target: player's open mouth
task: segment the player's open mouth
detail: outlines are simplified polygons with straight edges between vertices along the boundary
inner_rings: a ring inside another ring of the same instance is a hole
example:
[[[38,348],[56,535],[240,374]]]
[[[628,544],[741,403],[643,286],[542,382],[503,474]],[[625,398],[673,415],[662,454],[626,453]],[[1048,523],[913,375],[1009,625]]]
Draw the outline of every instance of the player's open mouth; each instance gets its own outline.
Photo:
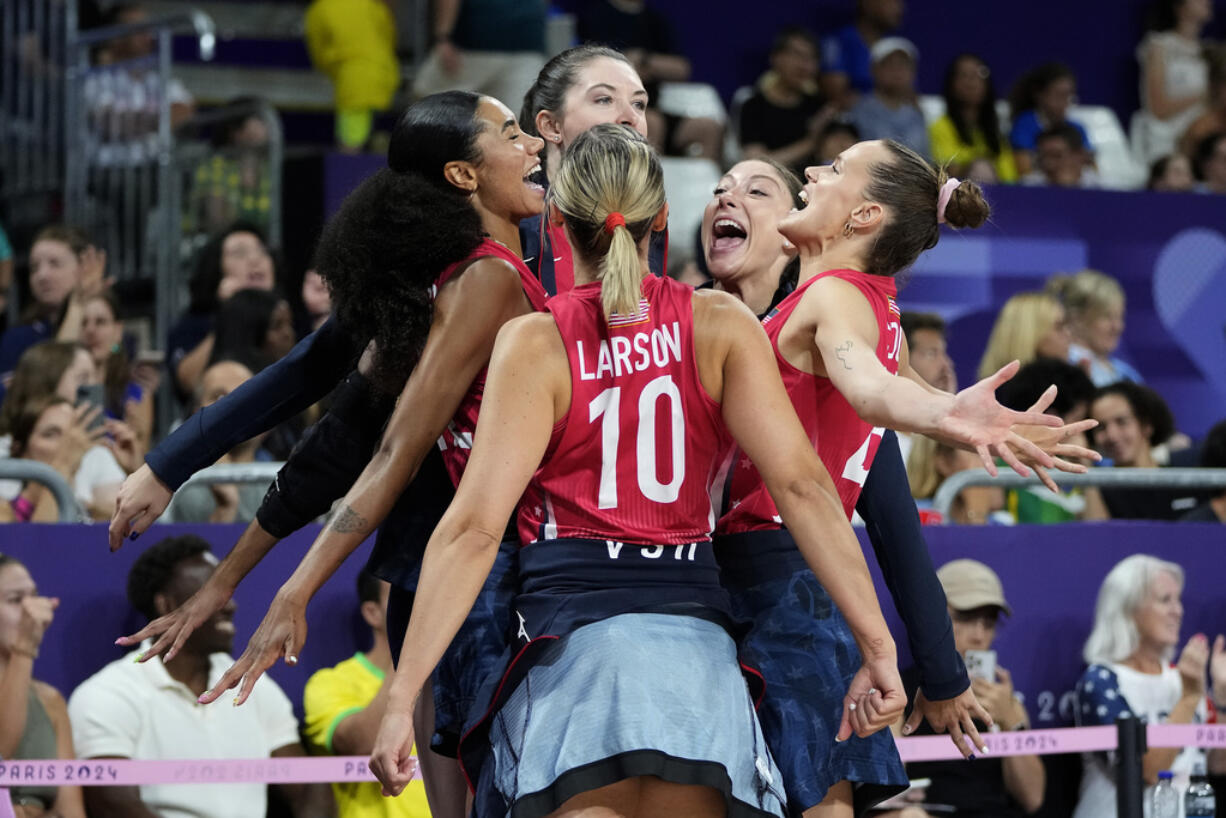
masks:
[[[543,194],[545,190],[546,177],[541,165],[537,164],[531,171],[524,176],[524,182],[525,186],[534,191]]]
[[[748,232],[744,225],[734,219],[727,217],[721,217],[716,219],[712,226],[711,237],[711,251],[716,252],[729,252],[742,246],[747,240]]]

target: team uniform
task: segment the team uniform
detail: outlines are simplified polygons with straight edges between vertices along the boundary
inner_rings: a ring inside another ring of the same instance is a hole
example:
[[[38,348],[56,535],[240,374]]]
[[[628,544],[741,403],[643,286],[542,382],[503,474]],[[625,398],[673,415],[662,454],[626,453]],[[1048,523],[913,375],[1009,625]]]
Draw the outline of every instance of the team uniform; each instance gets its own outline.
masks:
[[[574,795],[633,776],[654,775],[673,782],[711,786],[724,794],[729,816],[783,815],[785,797],[779,773],[766,747],[737,657],[729,599],[720,583],[709,537],[714,521],[711,491],[727,468],[730,445],[718,405],[700,386],[693,344],[692,290],[669,278],[646,277],[637,314],[604,318],[598,282],[582,285],[548,303],[567,352],[572,384],[571,408],[554,429],[545,454],[519,505],[521,590],[514,602],[506,673],[486,686],[487,706],[461,741],[460,760],[477,793],[476,815],[529,817],[549,814]]]
[[[830,786],[845,779],[856,783],[856,806],[878,802],[905,787],[908,781],[888,730],[835,744],[846,689],[862,661],[847,623],[807,565],[786,529],[758,472],[746,456],[738,453],[729,482],[725,512],[717,528],[715,549],[736,614],[754,623],[741,645],[744,658],[759,667],[766,679],[766,694],[758,713],[772,750],[783,770],[791,810],[795,815],[821,802]],[[813,282],[831,276],[855,285],[871,305],[878,324],[877,358],[892,373],[896,373],[901,332],[893,278],[835,269],[819,275],[799,287],[763,319],[787,392],[811,442],[830,472],[847,515],[850,519],[884,430],[862,421],[829,379],[801,371],[786,361],[779,349],[779,337],[787,321]]]
[[[510,608],[516,585],[515,559],[517,543],[512,532],[502,543],[497,558],[470,613],[438,665],[433,678],[435,730],[431,745],[434,752],[455,756],[460,732],[485,677],[495,672],[505,647]],[[443,465],[453,487],[457,486],[468,461],[488,370],[485,366],[477,375],[438,442]],[[456,273],[482,257],[494,257],[510,263],[518,272],[523,290],[534,310],[543,310],[548,294],[518,256],[500,243],[487,238],[465,259],[446,268],[436,280],[432,293],[436,294]],[[402,583],[394,587],[388,605],[388,636],[397,664],[412,605],[412,593]],[[395,560],[412,566],[414,588],[428,536],[409,539],[397,538]]]

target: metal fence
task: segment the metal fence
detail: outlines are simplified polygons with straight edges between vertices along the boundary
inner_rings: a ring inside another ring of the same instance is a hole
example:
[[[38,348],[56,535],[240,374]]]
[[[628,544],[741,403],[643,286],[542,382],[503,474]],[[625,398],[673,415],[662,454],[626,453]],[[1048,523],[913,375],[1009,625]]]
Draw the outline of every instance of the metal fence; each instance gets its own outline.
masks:
[[[1188,468],[1098,468],[1083,474],[1071,474],[1052,471],[1051,476],[1062,489],[1081,486],[1116,488],[1152,488],[1159,489],[1209,488],[1226,490],[1226,469]],[[1004,488],[1037,487],[1043,486],[1037,477],[1023,477],[1013,472],[1002,472],[995,478],[980,469],[959,472],[951,476],[940,486],[933,499],[933,506],[947,522],[950,518],[952,506],[958,495],[966,488],[976,486],[992,486]]]
[[[85,519],[76,500],[72,489],[60,473],[48,465],[38,461],[16,458],[0,458],[0,479],[38,482],[47,487],[55,497],[58,513],[58,523],[74,523],[81,522]]]

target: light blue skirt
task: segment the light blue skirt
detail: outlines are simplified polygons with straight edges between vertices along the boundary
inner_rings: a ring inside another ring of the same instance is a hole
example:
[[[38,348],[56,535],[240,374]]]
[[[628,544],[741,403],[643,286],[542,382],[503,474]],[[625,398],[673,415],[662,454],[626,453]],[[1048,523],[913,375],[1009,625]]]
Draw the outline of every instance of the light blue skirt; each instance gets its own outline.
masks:
[[[649,613],[619,615],[581,627],[550,645],[493,718],[490,733],[493,784],[512,818],[532,818],[549,814],[575,795],[631,777],[651,775],[679,784],[711,786],[724,794],[728,816],[785,816],[786,797],[781,775],[768,750],[737,660],[736,643],[719,624],[691,616]]]

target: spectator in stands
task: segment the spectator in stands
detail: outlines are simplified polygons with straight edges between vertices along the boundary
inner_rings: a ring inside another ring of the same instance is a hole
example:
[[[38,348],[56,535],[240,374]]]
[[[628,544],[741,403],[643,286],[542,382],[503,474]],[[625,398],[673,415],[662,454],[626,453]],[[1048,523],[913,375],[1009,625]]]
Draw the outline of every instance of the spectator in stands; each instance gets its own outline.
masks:
[[[271,202],[270,188],[271,184],[268,147],[270,136],[268,124],[257,108],[261,101],[255,97],[239,97],[226,106],[236,111],[232,117],[220,123],[213,129],[210,154],[196,167],[191,192],[189,225],[198,234],[211,235],[238,221],[245,221],[266,230],[269,225]]]
[[[164,662],[160,656],[140,664],[140,649],[112,662],[76,687],[68,705],[77,752],[83,758],[173,759],[287,757],[304,755],[290,701],[271,678],[262,678],[243,707],[203,707],[196,701],[232,663],[235,604],[231,601],[192,634],[180,651]],[[264,818],[267,795],[263,783],[92,787],[84,795],[93,818],[146,818],[166,814],[185,814],[223,818]],[[165,539],[144,551],[135,561],[128,576],[127,598],[142,616],[149,620],[172,611],[191,597],[214,571],[217,562],[207,542],[193,534]],[[281,785],[296,818],[335,814],[328,784]]]
[[[396,52],[397,35],[394,15],[387,0],[313,0],[306,13],[304,27],[307,48],[314,66],[328,76],[334,86],[335,134],[338,147],[345,152],[358,152],[366,146],[370,138],[375,112],[388,111],[401,81],[400,67]]]
[[[307,270],[304,276],[301,292],[301,299],[305,310],[310,331],[318,330],[328,319],[331,315],[332,311],[331,293],[323,279],[314,268]]]
[[[1090,434],[1094,447],[1117,468],[1157,468],[1163,465],[1155,451],[1172,439],[1175,434],[1174,418],[1164,400],[1153,389],[1128,381],[1120,381],[1098,389],[1092,401],[1089,415],[1100,423]],[[1130,488],[1104,488],[1100,491],[1111,518],[1167,520],[1177,519],[1197,504],[1197,492],[1188,489]]]
[[[1216,194],[1226,194],[1226,132],[1220,132],[1211,135],[1202,140],[1197,149],[1195,166],[1200,183],[1196,186],[1197,191]]]
[[[1158,159],[1151,165],[1147,186],[1147,190],[1162,192],[1189,192],[1194,190],[1196,182],[1191,163],[1187,156],[1181,153],[1174,153]]]
[[[989,66],[976,54],[966,53],[955,58],[946,71],[943,88],[946,113],[929,127],[933,159],[939,164],[946,164],[951,176],[968,177],[973,163],[977,160],[986,160],[992,170],[992,181],[1011,183],[1019,180],[1012,152],[1002,133],[996,107],[996,94]]]
[[[1059,417],[1068,425],[1088,418],[1090,405],[1095,393],[1095,387],[1083,370],[1068,363],[1065,357],[1056,358],[1040,357],[1023,366],[1014,377],[997,389],[997,401],[1009,408],[1025,411],[1035,404],[1050,386],[1057,386],[1056,397],[1046,411]],[[1070,489],[1056,494],[1041,486],[1011,489],[1006,492],[1006,508],[1018,523],[1048,523],[1078,520],[1104,519],[1109,516],[1098,489],[1091,487]],[[1088,445],[1083,435],[1078,434],[1070,443],[1083,446]]]
[[[74,489],[79,505],[93,518],[104,519],[113,505],[116,493],[126,474],[139,466],[143,449],[137,445],[134,434],[123,422],[103,421],[100,405],[82,401],[82,397],[93,397],[88,387],[93,384],[94,372],[92,360],[84,349],[65,342],[44,342],[28,349],[20,360],[9,391],[0,407],[0,449],[0,456],[24,457],[49,463],[64,475]],[[10,502],[19,497],[38,493],[37,488],[12,481],[0,481],[0,493]],[[56,397],[67,405],[69,411],[57,410],[46,416],[46,402]],[[57,442],[62,438],[68,440],[61,448]],[[45,510],[53,517],[53,504]],[[107,432],[112,436],[104,441],[101,436]],[[31,450],[30,443],[40,444]]]
[[[817,145],[817,165],[830,165],[839,154],[861,140],[860,132],[853,124],[839,120],[833,120],[826,124],[818,134]]]
[[[104,276],[106,254],[92,243],[81,230],[63,225],[50,225],[37,233],[29,255],[29,280],[33,301],[22,314],[20,324],[6,330],[0,338],[0,398],[2,398],[17,361],[28,348],[44,340],[76,341],[80,336],[83,303],[86,299],[109,289],[111,281]]]
[[[901,24],[905,8],[904,0],[857,0],[855,21],[822,41],[821,87],[824,95],[845,110],[850,109],[859,96],[872,91],[874,82],[870,50],[879,41],[897,30]]]
[[[93,381],[104,386],[104,413],[106,417],[124,421],[136,435],[145,451],[152,445],[153,423],[153,400],[160,378],[157,370],[148,366],[133,366],[129,359],[118,300],[108,291],[87,299],[84,304],[81,343],[93,360],[95,371]]]
[[[927,125],[917,103],[915,86],[918,51],[912,42],[902,37],[886,37],[874,44],[870,52],[874,82],[872,91],[861,96],[850,112],[850,119],[865,139],[894,139],[926,157],[931,155]]]
[[[1046,291],[1018,293],[1010,297],[1003,306],[992,329],[978,371],[978,378],[988,377],[1013,360],[1026,364],[1040,357],[1055,358],[1063,361],[1068,359],[1071,337],[1064,308],[1059,299]]]
[[[936,572],[947,598],[957,650],[965,656],[974,694],[992,718],[994,730],[1009,732],[1029,729],[1031,722],[1026,708],[1014,691],[1009,671],[995,661],[994,640],[1002,614],[1013,617],[999,578],[987,565],[972,559],[958,559],[942,565]],[[1015,818],[1034,813],[1043,805],[1046,777],[1042,762],[1037,755],[977,758],[973,765],[960,760],[907,764],[908,778],[930,780],[923,800],[953,808],[949,815]],[[911,669],[902,673],[909,698],[913,698],[918,681]],[[925,725],[917,734],[929,735],[933,732]],[[987,726],[979,722],[978,729],[983,732]]]
[[[195,111],[194,99],[180,80],[172,77],[168,86],[163,90],[157,70],[150,70],[149,60],[156,52],[155,33],[151,28],[107,41],[98,55],[98,63],[116,65],[118,70],[88,75],[84,96],[93,106],[90,114],[120,123],[117,133],[108,134],[112,139],[131,140],[131,144],[142,144],[144,135],[157,129],[157,108],[164,93],[169,99],[171,128],[176,128],[188,120]],[[120,2],[110,6],[104,17],[104,25],[134,25],[148,22],[149,16],[147,8],[139,2]]]
[[[1226,710],[1226,638],[1218,634],[1211,650],[1205,634],[1192,635],[1172,665],[1180,639],[1183,608],[1180,599],[1184,584],[1184,571],[1179,565],[1138,553],[1117,563],[1102,582],[1095,608],[1094,623],[1082,653],[1088,666],[1077,686],[1076,718],[1079,726],[1110,725],[1120,716],[1128,713],[1150,723],[1197,724],[1207,721],[1207,694]],[[1114,818],[1116,811],[1115,769],[1105,753],[1085,754],[1080,799],[1073,818]],[[1146,803],[1160,771],[1169,770],[1184,778],[1196,764],[1207,763],[1209,774],[1226,774],[1226,750],[1190,748],[1151,748],[1142,759]],[[1207,690],[1206,675],[1212,679],[1212,687]]]
[[[1010,97],[1010,107],[1013,120],[1010,139],[1019,176],[1023,178],[1034,171],[1039,135],[1055,126],[1068,122],[1081,136],[1080,148],[1087,156],[1093,149],[1083,125],[1067,118],[1068,110],[1074,103],[1076,96],[1076,79],[1070,68],[1060,62],[1048,62],[1025,74],[1014,87]]]
[[[294,329],[292,315],[288,302],[276,291],[257,288],[246,288],[236,292],[221,305],[216,318],[213,334],[214,340],[210,364],[225,360],[241,362],[255,374],[288,354],[297,340]]]
[[[957,391],[957,380],[953,363],[947,352],[946,323],[942,317],[934,313],[902,312],[900,320],[909,351],[909,361],[912,368],[927,384],[954,395]],[[912,435],[898,431],[897,436],[902,460],[907,463],[913,439]]]
[[[932,501],[941,485],[951,476],[962,471],[982,469],[982,462],[975,453],[964,450],[922,435],[912,435],[906,466],[912,493],[921,512],[932,512]],[[1013,523],[1006,511],[1004,493],[1000,487],[987,485],[968,487],[960,492],[951,505],[949,521],[960,524]],[[921,519],[933,520],[931,516],[922,514]]]
[[[830,120],[834,110],[819,92],[817,83],[818,53],[816,40],[805,28],[789,27],[778,32],[770,53],[770,70],[759,79],[753,95],[744,102],[739,113],[738,131],[744,159],[766,158],[779,162],[800,173],[818,154],[818,138],[821,131]]]
[[[12,248],[5,230],[0,225],[0,339],[7,328],[8,299],[13,280],[13,257]]]
[[[369,651],[357,653],[333,667],[321,669],[309,678],[303,692],[304,732],[312,751],[327,754],[367,756],[372,752],[392,676],[393,666],[386,629],[386,615],[390,584],[363,570],[358,576],[357,585],[361,617],[371,630],[372,645]],[[338,805],[337,818],[430,818],[423,782],[418,780],[411,783],[398,797],[383,798],[378,782],[333,784],[333,791]]]
[[[1069,362],[1084,368],[1096,386],[1100,387],[1123,379],[1144,382],[1135,368],[1115,356],[1125,327],[1125,297],[1122,287],[1114,278],[1096,270],[1087,269],[1071,275],[1055,275],[1048,279],[1045,290],[1056,296],[1064,305],[1073,342],[1069,347]]]
[[[201,251],[197,259],[196,270],[190,282],[191,302],[188,309],[170,330],[167,350],[167,362],[174,385],[181,399],[185,400],[194,393],[201,374],[211,358],[214,341],[213,332],[215,317],[221,305],[239,290],[248,288],[272,290],[277,282],[277,273],[273,258],[259,229],[247,223],[236,223],[213,238]]]
[[[33,579],[22,562],[0,552],[0,757],[7,761],[31,759],[75,759],[67,708],[61,694],[52,686],[33,678],[33,670],[47,629],[51,624],[59,600],[40,595]],[[57,818],[86,818],[81,789],[76,786],[10,785],[8,796],[18,818],[53,816]]]
[[[503,102],[513,109],[523,100],[545,62],[545,30],[547,11],[547,0],[438,0],[433,4],[432,25],[433,48],[414,80],[413,91],[416,98],[447,90],[465,90],[490,96]]]
[[[1134,146],[1143,162],[1149,163],[1176,150],[1180,138],[1205,109],[1208,96],[1208,67],[1200,34],[1214,14],[1210,0],[1158,0],[1147,33],[1136,50],[1140,67],[1140,90],[1141,110],[1136,114],[1133,124]]]
[[[1226,469],[1226,419],[1215,425],[1210,431],[1202,445],[1199,466],[1203,468]],[[1222,490],[1210,497],[1206,502],[1184,515],[1180,520],[1188,522],[1205,522],[1226,523],[1226,490]],[[1217,701],[1226,702],[1226,695]]]
[[[91,517],[100,520],[106,517],[105,498],[99,500],[90,490],[91,473],[95,467],[92,453],[107,451],[100,445],[103,429],[89,421],[97,415],[97,408],[75,407],[59,396],[51,395],[25,402],[11,424],[11,456],[41,463],[51,467],[74,489],[78,508],[69,510],[73,518]],[[0,520],[19,522],[57,522],[60,518],[58,505],[51,491],[39,481],[9,481],[4,484],[16,484],[16,492],[10,497]],[[112,498],[118,486],[112,478],[109,482]]]
[[[1201,141],[1211,134],[1226,132],[1226,45],[1218,45],[1207,50],[1209,92],[1208,97],[1208,109],[1193,121],[1181,137],[1179,143],[1180,152],[1187,155],[1193,155]]]
[[[189,485],[176,493],[167,511],[169,521],[179,522],[249,523],[254,520],[268,486],[257,482],[239,483],[215,483],[207,485]],[[203,374],[198,395],[198,408],[210,406],[240,386],[252,377],[252,371],[242,363],[232,360],[222,360],[211,365]],[[239,445],[218,460],[217,465],[254,463],[265,435],[260,435]]]
[[[1078,188],[1097,188],[1102,185],[1096,171],[1090,165],[1091,157],[1084,147],[1080,132],[1070,123],[1066,122],[1048,127],[1037,137],[1035,159],[1036,168],[1021,179],[1026,185],[1041,185]]]
[[[596,0],[583,5],[577,20],[579,41],[602,43],[625,53],[640,76],[651,100],[658,100],[661,82],[688,82],[692,72],[690,61],[681,53],[667,18],[643,0]],[[723,127],[719,121],[708,117],[691,118],[665,113],[650,107],[647,111],[649,140],[661,155],[696,156],[718,161],[722,153]]]

